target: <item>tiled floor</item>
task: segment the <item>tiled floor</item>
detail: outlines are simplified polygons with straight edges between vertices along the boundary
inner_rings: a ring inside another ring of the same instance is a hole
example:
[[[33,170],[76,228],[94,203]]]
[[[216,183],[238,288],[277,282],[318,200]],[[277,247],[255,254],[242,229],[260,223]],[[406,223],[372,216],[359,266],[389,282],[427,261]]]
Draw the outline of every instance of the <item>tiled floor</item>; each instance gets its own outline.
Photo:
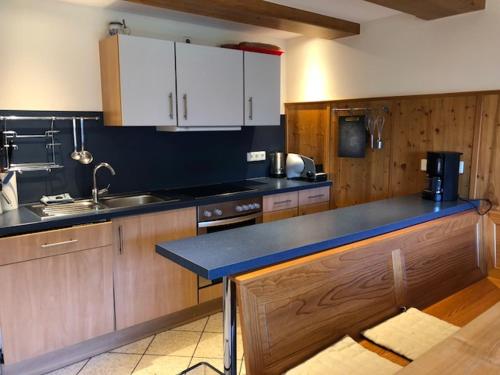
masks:
[[[208,317],[149,337],[78,363],[50,373],[50,375],[143,375],[175,375],[199,362],[207,362],[220,370],[223,366],[222,327],[222,312]],[[246,374],[244,366],[241,335],[238,335],[238,373],[242,375]]]

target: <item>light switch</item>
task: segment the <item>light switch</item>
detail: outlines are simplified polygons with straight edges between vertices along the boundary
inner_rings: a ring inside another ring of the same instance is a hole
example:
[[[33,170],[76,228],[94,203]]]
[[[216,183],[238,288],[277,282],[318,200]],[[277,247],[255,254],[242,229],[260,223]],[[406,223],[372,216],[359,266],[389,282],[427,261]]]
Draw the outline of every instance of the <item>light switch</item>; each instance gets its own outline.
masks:
[[[460,161],[459,168],[459,174],[464,174],[464,167],[465,169],[464,161]]]
[[[421,159],[420,164],[420,170],[426,172],[427,168],[427,159]]]

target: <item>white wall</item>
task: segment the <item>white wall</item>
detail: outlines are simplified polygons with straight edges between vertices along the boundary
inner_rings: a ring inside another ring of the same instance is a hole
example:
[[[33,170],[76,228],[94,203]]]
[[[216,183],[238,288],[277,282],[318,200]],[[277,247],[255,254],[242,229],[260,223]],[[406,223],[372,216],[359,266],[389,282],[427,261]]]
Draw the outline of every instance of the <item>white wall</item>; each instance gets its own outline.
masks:
[[[97,111],[102,110],[101,98],[98,41],[105,36],[108,22],[125,18],[134,35],[147,36],[179,41],[190,35],[193,43],[213,45],[230,42],[237,42],[245,40],[262,41],[283,45],[283,41],[270,38],[264,34],[243,32],[215,27],[204,26],[127,13],[122,13],[108,9],[70,4],[53,0],[0,0],[0,109]]]
[[[362,24],[361,35],[332,41],[316,39],[299,38],[288,41],[286,47],[286,102],[292,102],[429,93],[500,89],[500,49],[498,42],[500,35],[500,0],[487,0],[487,10],[434,21],[424,21],[408,15],[398,15]]]

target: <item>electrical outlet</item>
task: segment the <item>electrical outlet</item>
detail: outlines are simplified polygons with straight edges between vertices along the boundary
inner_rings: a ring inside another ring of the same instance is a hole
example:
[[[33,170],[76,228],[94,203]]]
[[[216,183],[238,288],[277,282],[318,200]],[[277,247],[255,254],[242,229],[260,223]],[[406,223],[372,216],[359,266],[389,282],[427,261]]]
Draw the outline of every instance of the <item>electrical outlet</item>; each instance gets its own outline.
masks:
[[[266,152],[264,151],[256,151],[254,152],[248,152],[247,155],[247,162],[251,162],[262,161],[266,160]]]

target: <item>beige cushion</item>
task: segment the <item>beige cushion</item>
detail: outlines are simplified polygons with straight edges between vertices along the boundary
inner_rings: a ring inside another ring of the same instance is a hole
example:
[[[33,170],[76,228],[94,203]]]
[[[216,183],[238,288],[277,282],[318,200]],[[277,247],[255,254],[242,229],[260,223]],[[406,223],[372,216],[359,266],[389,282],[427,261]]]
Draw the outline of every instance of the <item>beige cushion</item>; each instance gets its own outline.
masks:
[[[400,370],[401,366],[381,357],[374,353],[366,349],[356,342],[350,337],[347,336],[332,346],[324,350],[300,365],[286,372],[286,375],[388,375],[393,374]]]
[[[405,312],[398,315],[373,328],[367,330],[362,334],[370,340],[379,345],[389,349],[411,360],[415,359],[460,329],[458,327],[418,310],[419,309],[411,308]]]

